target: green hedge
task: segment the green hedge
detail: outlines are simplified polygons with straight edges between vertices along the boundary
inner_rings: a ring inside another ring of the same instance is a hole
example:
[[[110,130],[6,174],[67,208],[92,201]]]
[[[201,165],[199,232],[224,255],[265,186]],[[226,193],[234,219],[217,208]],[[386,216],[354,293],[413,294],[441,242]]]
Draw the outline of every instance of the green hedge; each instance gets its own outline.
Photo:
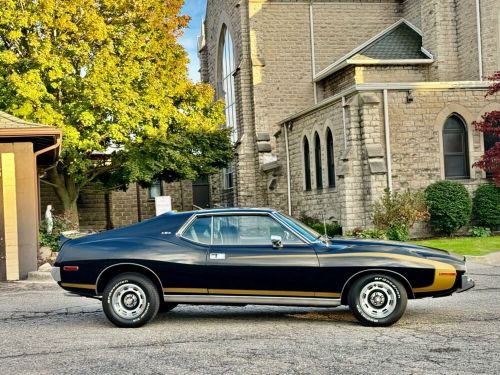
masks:
[[[450,236],[463,226],[469,223],[471,217],[472,207],[472,199],[464,186],[459,183],[451,181],[440,181],[430,185],[426,188],[425,193],[430,215],[430,225],[433,230],[439,232],[443,232]]]
[[[500,225],[500,189],[493,184],[479,186],[473,199],[473,215],[475,222],[481,226],[494,229]]]

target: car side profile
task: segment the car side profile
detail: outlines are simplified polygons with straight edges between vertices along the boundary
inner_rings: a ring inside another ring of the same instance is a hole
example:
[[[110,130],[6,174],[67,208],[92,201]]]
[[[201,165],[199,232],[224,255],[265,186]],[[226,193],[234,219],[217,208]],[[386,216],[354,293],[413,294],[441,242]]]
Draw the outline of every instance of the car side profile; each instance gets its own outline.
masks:
[[[475,284],[466,274],[465,258],[440,250],[402,243],[344,238],[326,238],[298,221],[277,211],[268,209],[219,209],[177,213],[171,212],[131,226],[65,241],[62,245],[52,271],[53,277],[63,289],[73,294],[101,299],[105,316],[118,327],[139,327],[152,320],[159,311],[170,311],[179,304],[250,304],[335,307],[341,305],[348,305],[353,314],[362,324],[372,326],[388,326],[398,321],[405,311],[408,299],[446,296],[472,288]]]

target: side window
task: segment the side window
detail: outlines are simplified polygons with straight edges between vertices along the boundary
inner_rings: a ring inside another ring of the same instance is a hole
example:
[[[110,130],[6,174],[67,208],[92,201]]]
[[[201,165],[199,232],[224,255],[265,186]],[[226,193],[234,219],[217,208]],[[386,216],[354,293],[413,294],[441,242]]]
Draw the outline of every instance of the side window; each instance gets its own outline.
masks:
[[[276,235],[281,237],[284,244],[302,244],[303,242],[294,234],[270,217],[261,215],[236,215],[232,216],[214,216],[214,238],[213,245],[271,245],[271,236]]]
[[[182,236],[187,239],[200,243],[210,245],[211,243],[212,221],[212,217],[200,217],[195,219],[193,223],[183,232]]]

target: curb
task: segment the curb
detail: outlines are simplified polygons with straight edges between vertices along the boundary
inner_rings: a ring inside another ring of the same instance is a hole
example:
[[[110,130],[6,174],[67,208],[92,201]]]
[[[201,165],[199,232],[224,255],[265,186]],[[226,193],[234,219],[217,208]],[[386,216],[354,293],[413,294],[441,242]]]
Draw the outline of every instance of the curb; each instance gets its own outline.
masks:
[[[51,272],[35,271],[33,271],[28,273],[28,277],[26,281],[30,282],[45,283],[54,283],[54,281],[51,275]]]
[[[494,266],[500,266],[500,250],[499,252],[491,253],[487,255],[483,256],[466,256],[467,261]]]

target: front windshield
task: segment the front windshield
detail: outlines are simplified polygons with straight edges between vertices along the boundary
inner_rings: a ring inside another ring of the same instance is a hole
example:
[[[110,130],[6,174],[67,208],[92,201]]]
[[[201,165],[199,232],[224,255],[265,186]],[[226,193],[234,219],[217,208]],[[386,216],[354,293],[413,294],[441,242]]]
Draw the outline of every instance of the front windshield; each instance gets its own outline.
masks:
[[[287,215],[280,212],[276,212],[276,216],[284,222],[295,230],[310,242],[317,242],[324,235],[322,235],[304,224],[297,220]]]

